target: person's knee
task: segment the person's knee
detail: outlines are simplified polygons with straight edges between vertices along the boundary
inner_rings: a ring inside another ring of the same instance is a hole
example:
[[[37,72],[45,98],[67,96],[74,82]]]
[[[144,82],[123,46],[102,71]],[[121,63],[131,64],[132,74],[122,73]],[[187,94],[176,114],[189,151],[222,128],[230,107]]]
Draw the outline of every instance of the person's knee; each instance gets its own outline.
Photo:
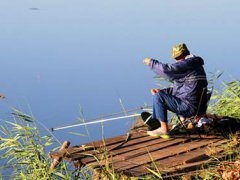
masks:
[[[160,103],[158,102],[163,103],[164,101],[164,93],[160,91],[153,96],[153,101],[155,102],[157,102]]]

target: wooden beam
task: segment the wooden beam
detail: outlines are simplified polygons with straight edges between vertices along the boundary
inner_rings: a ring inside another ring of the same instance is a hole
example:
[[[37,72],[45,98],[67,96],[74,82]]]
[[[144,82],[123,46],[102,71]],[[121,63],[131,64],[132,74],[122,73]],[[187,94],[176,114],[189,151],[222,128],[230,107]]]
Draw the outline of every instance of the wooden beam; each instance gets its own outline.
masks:
[[[50,166],[50,170],[52,170],[57,167],[60,162],[62,161],[62,157],[58,156],[59,157],[55,157],[53,160],[53,161]],[[64,141],[64,142],[61,147],[59,151],[60,151],[69,147],[70,146],[70,142],[68,141]]]

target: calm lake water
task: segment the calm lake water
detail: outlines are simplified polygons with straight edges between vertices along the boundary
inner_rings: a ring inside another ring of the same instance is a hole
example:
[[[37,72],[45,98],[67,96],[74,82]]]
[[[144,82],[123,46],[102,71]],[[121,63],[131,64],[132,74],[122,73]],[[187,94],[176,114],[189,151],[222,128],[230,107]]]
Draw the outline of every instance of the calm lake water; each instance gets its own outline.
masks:
[[[224,80],[239,79],[239,70],[240,10],[240,1],[235,0],[229,1],[224,0],[180,1],[176,0],[170,1],[164,1],[154,0],[150,1],[124,0],[119,1],[75,0],[70,1],[64,0],[26,0],[18,1],[10,0],[6,1],[0,0],[0,52],[1,64],[0,91],[8,97],[0,102],[1,119],[8,119],[9,107],[14,106],[28,114],[32,112],[36,119],[49,128],[76,122],[83,109],[85,119],[92,119],[103,115],[122,111],[119,97],[123,102],[125,108],[139,107],[146,103],[151,105],[152,99],[149,89],[157,86],[154,75],[142,62],[143,58],[150,57],[169,63],[174,62],[170,58],[170,51],[173,45],[181,42],[185,42],[193,54],[202,56],[205,60],[205,68],[207,72],[214,72],[218,70],[224,70]],[[104,136],[108,137],[126,133],[133,120],[130,119],[104,123]],[[55,132],[53,133],[61,142],[65,139],[71,141],[73,145],[89,141],[89,138],[72,135],[68,132],[86,133],[85,128],[74,128]],[[88,126],[92,140],[100,139],[102,135],[101,125]]]

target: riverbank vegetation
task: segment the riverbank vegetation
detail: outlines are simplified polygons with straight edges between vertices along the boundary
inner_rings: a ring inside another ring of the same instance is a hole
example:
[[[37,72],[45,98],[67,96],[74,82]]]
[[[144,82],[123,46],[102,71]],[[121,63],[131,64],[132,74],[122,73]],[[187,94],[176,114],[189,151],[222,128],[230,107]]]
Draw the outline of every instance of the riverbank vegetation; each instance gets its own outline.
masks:
[[[10,120],[1,120],[0,129],[0,153],[1,155],[0,160],[1,164],[0,171],[0,178],[5,179],[79,179],[91,179],[92,173],[87,169],[74,170],[67,162],[61,162],[57,168],[53,170],[50,170],[51,159],[48,156],[46,149],[55,147],[53,151],[59,148],[57,141],[51,134],[42,136],[36,121],[33,117],[25,114],[13,108]],[[218,115],[228,116],[240,119],[240,81],[233,81],[229,83],[223,83],[223,86],[218,90],[214,89],[208,111]],[[213,156],[219,163],[214,166],[209,166],[209,168],[201,171],[201,172],[197,177],[205,179],[233,177],[239,175],[240,167],[239,158],[240,160],[239,138],[239,134],[232,134],[229,139],[229,143],[227,144],[225,153],[232,158],[222,161]],[[107,169],[103,170],[109,179],[119,179],[120,176],[111,171]],[[153,177],[161,179],[161,172],[157,172],[149,170],[153,175],[144,178],[149,178]],[[124,180],[128,178],[124,176],[121,176]]]
[[[49,168],[50,160],[47,155],[46,148],[47,148],[55,143],[52,136],[47,135],[41,136],[39,128],[37,126],[36,121],[32,117],[21,112],[14,108],[10,120],[5,121],[1,120],[0,133],[0,137],[1,169],[0,169],[3,179],[42,179],[54,179],[58,178],[69,179],[71,178],[71,173],[69,170],[68,165],[64,162],[55,170],[50,170]]]

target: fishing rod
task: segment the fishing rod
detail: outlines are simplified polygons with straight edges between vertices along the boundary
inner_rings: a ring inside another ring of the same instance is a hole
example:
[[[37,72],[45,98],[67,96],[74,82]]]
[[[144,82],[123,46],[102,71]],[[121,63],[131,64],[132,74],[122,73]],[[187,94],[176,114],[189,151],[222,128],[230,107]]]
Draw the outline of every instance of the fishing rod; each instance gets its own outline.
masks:
[[[137,113],[137,114],[126,115],[118,117],[108,118],[110,117],[118,115],[125,113],[125,114],[129,112],[141,110],[146,111],[151,111],[151,106],[146,106],[144,107],[140,106],[140,107],[127,110],[119,112],[112,114],[106,115],[98,118],[92,119],[87,121],[89,122],[77,123],[75,123],[68,125],[58,127],[54,128],[51,128],[51,131],[55,131],[65,129],[76,127],[88,125],[100,123],[105,122],[121,119],[129,118],[134,117],[140,116],[141,115]]]
[[[133,117],[139,116],[141,114],[132,114],[134,115],[130,115],[118,117],[105,119],[100,120],[96,121],[87,122],[85,123],[81,123],[72,125],[64,126],[50,129],[53,131],[65,129],[76,127],[83,126],[87,125],[100,123],[110,121],[121,119]]]

